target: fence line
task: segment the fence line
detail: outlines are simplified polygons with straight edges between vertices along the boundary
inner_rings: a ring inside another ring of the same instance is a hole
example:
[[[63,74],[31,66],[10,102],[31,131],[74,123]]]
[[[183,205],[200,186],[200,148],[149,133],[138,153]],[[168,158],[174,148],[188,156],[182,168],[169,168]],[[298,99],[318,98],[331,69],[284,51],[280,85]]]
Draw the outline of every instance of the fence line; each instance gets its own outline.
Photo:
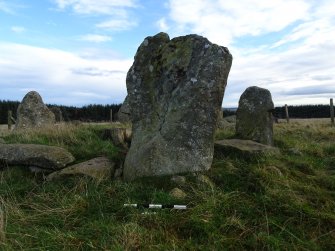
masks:
[[[333,98],[331,98],[330,101],[330,111],[331,121],[331,125],[334,126],[334,109],[333,102]]]

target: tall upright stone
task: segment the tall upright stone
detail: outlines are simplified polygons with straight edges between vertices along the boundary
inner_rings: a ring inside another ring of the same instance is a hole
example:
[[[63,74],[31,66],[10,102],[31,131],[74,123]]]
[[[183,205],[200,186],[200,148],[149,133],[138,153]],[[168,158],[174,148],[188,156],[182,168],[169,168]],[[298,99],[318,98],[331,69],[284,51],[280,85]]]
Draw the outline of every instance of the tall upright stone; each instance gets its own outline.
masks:
[[[213,44],[205,38],[197,35],[189,35],[175,38],[171,40],[167,34],[160,33],[152,37],[145,38],[136,53],[134,62],[127,75],[128,102],[133,126],[133,135],[130,149],[126,157],[123,172],[125,180],[131,180],[137,177],[166,175],[170,174],[208,170],[212,163],[214,147],[214,135],[228,76],[232,62],[232,57],[227,48]]]
[[[55,123],[55,116],[48,108],[44,103],[40,95],[36,91],[32,91],[27,93],[20,104],[17,111],[17,117],[15,130],[16,129],[41,128]]]
[[[273,145],[273,119],[272,114],[274,107],[270,91],[266,89],[254,86],[247,88],[243,93],[240,98],[236,116],[236,136],[241,139],[252,140],[264,144],[269,145]]]

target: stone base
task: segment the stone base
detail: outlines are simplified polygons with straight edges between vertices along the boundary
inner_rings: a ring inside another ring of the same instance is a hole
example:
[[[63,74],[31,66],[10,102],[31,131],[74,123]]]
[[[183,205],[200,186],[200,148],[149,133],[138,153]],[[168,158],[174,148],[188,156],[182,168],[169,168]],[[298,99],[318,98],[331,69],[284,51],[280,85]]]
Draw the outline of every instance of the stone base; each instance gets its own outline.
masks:
[[[251,155],[275,155],[280,153],[279,149],[278,148],[267,145],[261,144],[257,142],[249,140],[233,139],[225,139],[227,140],[222,140],[216,141],[214,146],[215,150],[215,152],[226,153],[224,152],[231,153],[239,153],[241,154],[250,156]]]

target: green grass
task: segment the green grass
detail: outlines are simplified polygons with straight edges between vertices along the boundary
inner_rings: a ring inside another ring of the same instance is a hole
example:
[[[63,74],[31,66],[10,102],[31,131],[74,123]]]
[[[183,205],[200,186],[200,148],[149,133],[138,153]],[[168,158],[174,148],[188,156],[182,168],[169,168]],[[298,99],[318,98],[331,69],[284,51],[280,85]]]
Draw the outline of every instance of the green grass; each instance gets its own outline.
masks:
[[[140,179],[131,183],[124,183],[120,181],[106,181],[98,183],[86,177],[74,177],[47,183],[20,167],[11,167],[0,172],[0,250],[335,250],[335,129],[324,123],[312,122],[306,123],[279,124],[275,126],[275,142],[282,154],[278,156],[266,156],[255,158],[245,158],[235,155],[215,156],[211,170],[206,173],[213,185],[198,182],[194,175],[186,175],[187,182],[179,187],[188,194],[184,201],[173,198],[168,192],[177,185],[170,182],[170,177]],[[113,160],[118,160],[124,157],[109,141],[102,140],[100,136],[103,126],[91,125],[62,128],[27,134],[11,134],[4,137],[7,142],[38,143],[62,146],[72,152],[79,161],[106,154]],[[183,211],[157,210],[155,214],[142,214],[146,209],[123,208],[123,203],[174,203],[187,204],[190,209]],[[217,140],[233,136],[232,131],[218,131]]]

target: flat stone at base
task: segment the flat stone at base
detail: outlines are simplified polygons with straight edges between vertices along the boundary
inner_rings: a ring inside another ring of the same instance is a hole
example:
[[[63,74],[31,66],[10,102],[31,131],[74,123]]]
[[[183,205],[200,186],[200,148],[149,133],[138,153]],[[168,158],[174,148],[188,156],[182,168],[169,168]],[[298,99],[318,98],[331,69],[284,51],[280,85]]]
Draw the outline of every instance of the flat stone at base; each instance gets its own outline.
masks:
[[[67,165],[73,162],[76,159],[67,150],[59,147],[43,145],[29,144],[0,144],[0,159],[8,165],[15,165],[34,166],[40,168],[52,170],[56,170],[64,168]]]
[[[80,163],[70,166],[59,171],[54,172],[47,176],[46,180],[49,181],[65,176],[70,175],[84,175],[89,176],[100,181],[106,179],[110,179],[114,173],[114,169],[115,163],[111,162],[108,158],[104,157],[99,157]]]
[[[215,151],[225,152],[234,152],[251,155],[268,154],[272,155],[273,154],[279,154],[280,152],[278,148],[267,145],[262,144],[254,141],[249,140],[233,139],[224,139],[226,140],[222,140],[216,141],[214,145]]]

